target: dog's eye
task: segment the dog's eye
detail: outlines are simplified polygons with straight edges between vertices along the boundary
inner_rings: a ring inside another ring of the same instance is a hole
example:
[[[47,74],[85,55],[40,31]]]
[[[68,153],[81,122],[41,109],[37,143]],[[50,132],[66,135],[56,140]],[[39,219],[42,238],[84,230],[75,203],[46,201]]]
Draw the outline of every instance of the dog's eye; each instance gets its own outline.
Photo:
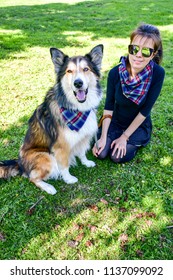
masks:
[[[72,70],[69,69],[65,72],[69,73],[72,73]]]
[[[82,70],[85,72],[89,71],[89,69],[90,68],[86,67]]]

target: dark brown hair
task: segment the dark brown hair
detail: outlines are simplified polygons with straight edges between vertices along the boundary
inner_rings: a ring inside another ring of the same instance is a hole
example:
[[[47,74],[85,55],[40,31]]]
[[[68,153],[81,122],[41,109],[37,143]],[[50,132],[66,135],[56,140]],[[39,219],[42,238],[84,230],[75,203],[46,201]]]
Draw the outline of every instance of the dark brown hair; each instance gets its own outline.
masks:
[[[149,39],[152,39],[154,43],[154,49],[155,55],[153,59],[157,64],[161,64],[162,59],[163,57],[163,53],[162,42],[159,29],[155,26],[148,24],[142,23],[131,33],[130,38],[130,42],[131,44],[134,38],[134,37],[139,36],[145,37]]]

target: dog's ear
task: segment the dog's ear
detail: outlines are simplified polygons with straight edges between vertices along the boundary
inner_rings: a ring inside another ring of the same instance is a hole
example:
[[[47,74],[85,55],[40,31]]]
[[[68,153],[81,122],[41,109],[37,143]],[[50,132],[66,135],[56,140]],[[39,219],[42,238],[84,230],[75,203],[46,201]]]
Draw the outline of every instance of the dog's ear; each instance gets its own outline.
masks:
[[[101,69],[101,65],[103,56],[103,45],[101,44],[99,45],[98,45],[91,50],[89,54],[85,55],[88,57],[90,57],[92,62],[97,66],[99,70]]]
[[[54,65],[55,67],[55,71],[58,72],[59,72],[60,67],[63,65],[65,61],[68,57],[68,56],[63,53],[63,52],[58,49],[54,48],[50,48],[51,57]]]

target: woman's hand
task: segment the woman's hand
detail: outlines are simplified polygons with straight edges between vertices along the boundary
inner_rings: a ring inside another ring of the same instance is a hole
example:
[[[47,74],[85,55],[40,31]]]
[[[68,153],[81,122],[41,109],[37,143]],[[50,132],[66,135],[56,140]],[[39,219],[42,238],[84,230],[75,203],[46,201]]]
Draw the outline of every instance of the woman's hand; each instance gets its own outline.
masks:
[[[94,144],[92,151],[94,156],[98,157],[98,155],[102,152],[105,147],[106,143],[106,139],[101,137],[97,142],[97,143]]]
[[[112,154],[112,156],[114,156],[116,152],[116,158],[123,158],[126,154],[127,138],[123,133],[119,138],[115,139],[111,144],[111,149],[113,149]]]

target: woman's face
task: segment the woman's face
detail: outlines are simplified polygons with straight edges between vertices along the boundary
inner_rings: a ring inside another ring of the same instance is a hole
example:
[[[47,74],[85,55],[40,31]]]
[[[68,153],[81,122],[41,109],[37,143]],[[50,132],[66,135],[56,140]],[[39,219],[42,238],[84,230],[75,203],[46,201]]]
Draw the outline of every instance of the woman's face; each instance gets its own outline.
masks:
[[[135,54],[129,54],[129,62],[131,67],[132,75],[135,74],[136,74],[143,70],[145,67],[154,56],[154,53],[152,53],[150,57],[144,57],[142,54],[142,48],[149,48],[154,49],[154,43],[152,39],[150,38],[139,36],[135,36],[132,42],[131,41],[131,45],[136,45],[140,47],[139,51]]]

